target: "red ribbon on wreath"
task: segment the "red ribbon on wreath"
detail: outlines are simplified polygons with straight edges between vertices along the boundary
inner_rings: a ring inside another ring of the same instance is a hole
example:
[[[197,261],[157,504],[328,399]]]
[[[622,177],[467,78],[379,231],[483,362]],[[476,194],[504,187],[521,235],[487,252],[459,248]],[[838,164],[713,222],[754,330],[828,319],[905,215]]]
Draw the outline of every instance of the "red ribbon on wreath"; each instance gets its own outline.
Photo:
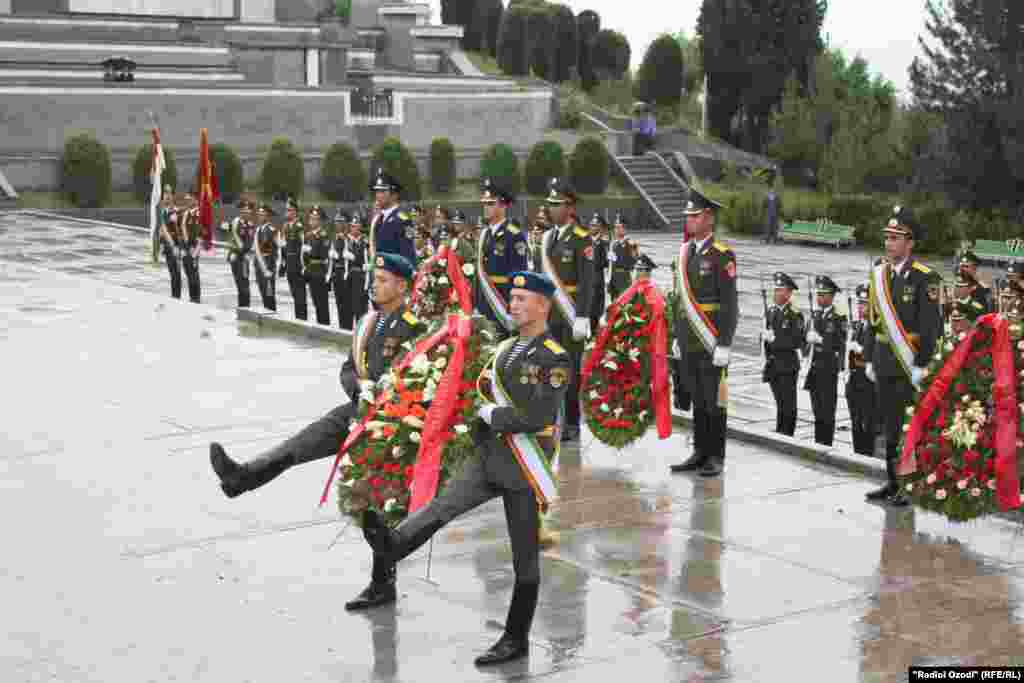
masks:
[[[996,314],[988,314],[978,319],[977,324],[948,358],[924,396],[918,401],[906,435],[897,472],[901,477],[917,471],[915,451],[926,431],[929,420],[935,410],[943,405],[951,384],[972,354],[972,348],[981,327],[989,328],[993,333],[992,351],[994,381],[992,391],[996,430],[995,439],[996,461],[995,467],[996,483],[996,500],[1001,510],[1015,509],[1021,506],[1020,483],[1017,468],[1018,405],[1016,399],[1016,374],[1013,355],[1013,345],[1009,335],[1009,322],[1003,317]]]
[[[651,313],[651,317],[644,329],[653,341],[652,374],[652,400],[659,439],[667,439],[672,433],[672,419],[668,383],[667,342],[667,321],[665,315],[665,300],[652,281],[645,279],[634,282],[609,308],[605,325],[598,334],[593,347],[582,369],[580,386],[586,386],[593,369],[604,355],[604,350],[613,332],[614,323],[623,307],[638,293],[642,295]]]

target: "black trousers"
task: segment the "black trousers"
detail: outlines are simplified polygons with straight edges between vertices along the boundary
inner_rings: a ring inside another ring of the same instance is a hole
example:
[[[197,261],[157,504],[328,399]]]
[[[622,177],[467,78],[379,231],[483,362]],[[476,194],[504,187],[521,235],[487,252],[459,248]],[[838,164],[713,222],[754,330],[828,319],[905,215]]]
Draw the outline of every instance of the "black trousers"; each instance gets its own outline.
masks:
[[[776,404],[777,411],[776,432],[782,434],[790,436],[794,436],[798,412],[797,403],[797,371],[777,373],[770,376],[768,381]]]
[[[876,399],[874,383],[870,382],[862,370],[858,370],[851,373],[850,378],[845,387],[845,393],[851,420],[851,427],[854,451],[859,454],[873,457],[877,430],[875,403]]]
[[[337,271],[332,279],[332,288],[336,305],[338,325],[342,329],[352,329],[352,321],[351,302],[345,284],[344,274]]]
[[[251,296],[248,258],[243,255],[236,254],[234,259],[230,263],[231,270],[236,284],[238,305],[239,308],[248,308],[251,303],[250,295]]]
[[[565,417],[564,428],[580,428],[581,417],[579,399],[579,376],[582,365],[583,342],[578,342],[573,339],[571,324],[566,324],[559,314],[555,313],[551,317],[549,324],[552,335],[565,349],[571,358],[572,368],[565,398],[564,409]]]
[[[200,278],[199,273],[198,256],[194,257],[187,251],[183,257],[183,268],[186,276],[190,301],[194,303],[200,303],[201,297]]]
[[[295,318],[301,320],[306,320],[308,315],[307,310],[307,301],[306,282],[304,276],[300,273],[290,268],[287,273],[288,284],[293,300],[295,314]]]
[[[308,275],[308,284],[311,297],[313,301],[317,323],[323,325],[330,325],[329,289],[329,285],[325,280],[323,274],[316,273]]]
[[[276,259],[265,257],[264,261],[267,269],[266,275],[263,274],[257,265],[255,274],[257,283],[257,287],[261,296],[263,308],[272,311],[276,311]]]
[[[885,451],[889,484],[894,487],[897,485],[896,474],[896,465],[899,455],[899,445],[906,408],[913,404],[915,395],[913,387],[908,378],[902,376],[878,377],[876,384],[877,405],[879,412],[879,419],[885,439]]]
[[[820,444],[829,446],[833,444],[835,428],[835,420],[838,390],[837,384],[838,378],[838,372],[833,372],[812,368],[806,380],[805,387],[810,393],[812,408],[815,418],[815,441]]]
[[[176,299],[181,299],[182,283],[181,263],[176,250],[165,247],[163,251],[165,259],[170,276],[171,296]]]
[[[683,382],[692,399],[693,405],[694,433],[694,450],[703,463],[713,458],[723,463],[725,456],[725,441],[727,425],[727,412],[718,406],[718,394],[720,382],[723,376],[723,369],[714,366],[710,355],[702,350],[688,350],[681,361]]]
[[[345,285],[347,298],[351,314],[351,330],[355,327],[368,310],[369,304],[369,295],[366,288],[366,275],[362,269],[351,271]]]

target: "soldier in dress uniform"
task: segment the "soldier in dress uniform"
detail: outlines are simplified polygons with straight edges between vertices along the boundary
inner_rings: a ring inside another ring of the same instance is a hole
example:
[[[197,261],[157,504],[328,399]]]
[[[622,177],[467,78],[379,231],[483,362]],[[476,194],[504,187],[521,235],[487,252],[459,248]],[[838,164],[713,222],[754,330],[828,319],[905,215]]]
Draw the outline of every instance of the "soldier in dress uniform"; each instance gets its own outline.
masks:
[[[179,221],[179,211],[174,205],[173,191],[170,185],[165,185],[161,199],[159,214],[160,222],[160,240],[164,256],[170,276],[171,296],[176,299],[180,299],[182,286],[181,267],[181,255],[184,242]]]
[[[633,274],[634,280],[650,280],[652,271],[658,267],[648,255],[644,254],[640,254],[636,259]]]
[[[556,485],[541,460],[550,460],[556,452],[556,418],[574,368],[567,353],[546,329],[555,284],[543,274],[524,272],[513,274],[511,304],[518,335],[503,342],[481,380],[488,400],[479,410],[473,437],[479,456],[468,458],[460,472],[435,499],[400,523],[393,531],[385,526],[376,513],[367,508],[363,520],[364,532],[375,554],[375,564],[395,563],[417,550],[450,521],[498,496],[503,498],[512,550],[515,584],[503,635],[492,647],[475,660],[478,666],[499,664],[528,655],[530,631],[539,593],[539,515],[556,491]],[[394,601],[394,584],[387,600]],[[517,457],[517,451],[531,457]]]
[[[1024,301],[1024,262],[1011,262],[1007,268],[1006,286],[1002,289],[1001,293],[1000,310],[1007,313],[1012,311],[1019,310],[1021,302]]]
[[[370,273],[368,258],[369,245],[364,235],[364,231],[367,220],[365,215],[357,211],[352,214],[347,250],[342,255],[346,276],[346,290],[352,315],[352,321],[354,325],[366,314],[369,305]]]
[[[609,251],[609,261],[611,268],[611,274],[608,286],[608,292],[612,303],[631,286],[631,275],[639,254],[638,245],[627,237],[627,225],[621,214],[616,214],[613,227],[616,236]]]
[[[886,443],[886,457],[888,480],[885,486],[866,495],[868,500],[886,501],[893,506],[906,506],[909,502],[898,486],[896,474],[899,440],[906,408],[914,403],[916,389],[920,386],[942,331],[942,321],[938,303],[942,280],[937,273],[913,257],[914,242],[923,238],[925,231],[908,208],[898,206],[884,229],[886,258],[876,263],[872,270],[869,315],[875,334],[868,337],[864,355],[868,362],[865,374],[876,383],[877,403]]]
[[[987,294],[977,294],[981,288],[977,280],[967,270],[959,269],[955,277],[954,284],[954,293],[955,299],[951,304],[949,313],[950,317],[957,304],[964,304],[964,308],[970,310],[975,318],[981,315],[991,312],[990,305],[991,299]]]
[[[294,198],[289,197],[287,201],[287,209],[286,220],[283,229],[285,243],[283,248],[282,267],[286,275],[294,306],[295,318],[299,320],[307,320],[307,293],[303,262],[303,257],[305,242],[305,228],[299,216],[299,206]]]
[[[512,286],[510,278],[511,273],[528,270],[528,248],[526,235],[517,223],[507,218],[507,211],[515,201],[515,195],[487,177],[481,187],[481,202],[486,226],[479,237],[477,249],[478,261],[476,270],[475,295],[475,305],[478,311],[495,324],[500,336],[505,337],[515,332],[515,324],[508,309],[509,296]]]
[[[852,329],[851,341],[848,347],[848,362],[849,374],[845,389],[845,394],[851,421],[853,448],[854,452],[867,456],[873,456],[877,429],[876,393],[874,384],[866,375],[866,362],[864,351],[868,336],[873,336],[874,332],[867,318],[869,298],[868,285],[860,285],[856,288],[857,306],[857,318],[851,321]]]
[[[818,276],[815,283],[818,308],[812,312],[810,324],[806,334],[806,352],[810,358],[810,366],[805,378],[804,389],[810,392],[812,408],[815,418],[815,441],[821,445],[832,446],[834,438],[838,388],[838,375],[845,368],[848,317],[837,312],[833,304],[835,295],[840,290],[834,281],[826,276]]]
[[[578,224],[576,218],[576,192],[565,180],[554,178],[550,181],[547,202],[555,227],[546,233],[542,247],[542,270],[555,284],[554,303],[549,324],[551,333],[570,354],[573,370],[569,387],[565,394],[565,426],[562,436],[563,442],[578,439],[580,430],[579,375],[584,344],[591,334],[591,323],[590,319],[595,276],[595,252],[590,233]]]
[[[276,295],[277,261],[278,247],[276,229],[272,222],[274,214],[273,208],[267,203],[262,203],[259,208],[257,215],[258,227],[256,228],[255,247],[256,275],[257,286],[261,296],[263,307],[269,311],[276,311]]]
[[[247,199],[242,199],[239,203],[240,214],[232,222],[230,227],[227,258],[232,272],[238,294],[238,308],[246,308],[250,306],[251,287],[250,282],[251,263],[255,238],[255,226],[252,221],[253,203]]]
[[[435,210],[434,215],[433,225],[431,229],[431,242],[435,253],[443,245],[448,245],[453,235],[450,224],[451,218],[449,210],[442,206],[438,205]]]
[[[794,436],[798,412],[797,401],[797,378],[800,368],[799,353],[804,347],[805,323],[803,314],[792,302],[793,292],[798,290],[798,286],[788,274],[779,272],[774,275],[773,304],[767,312],[766,329],[762,336],[765,358],[762,380],[770,385],[777,409],[776,432],[789,436]]]
[[[609,264],[609,254],[608,227],[607,222],[599,212],[594,212],[590,222],[590,229],[591,237],[594,247],[594,291],[591,306],[590,320],[592,333],[596,333],[600,320],[604,314],[606,306],[606,275]]]
[[[199,220],[199,212],[194,191],[185,193],[186,209],[180,218],[182,232],[187,240],[183,252],[183,267],[187,282],[190,302],[200,303],[201,297],[199,266],[200,244],[202,236],[202,226]]]
[[[685,208],[687,234],[691,237],[681,247],[677,265],[675,322],[677,354],[680,358],[681,378],[693,402],[694,454],[684,462],[670,467],[672,472],[700,471],[701,476],[720,476],[724,467],[727,412],[720,399],[721,383],[725,383],[738,316],[735,254],[729,247],[715,239],[716,213],[723,206],[691,188]]]
[[[304,272],[314,306],[317,323],[330,326],[329,290],[333,264],[330,255],[332,241],[322,225],[328,218],[326,212],[319,206],[314,206],[307,212],[307,228],[303,250],[303,260]]]
[[[979,259],[973,251],[965,251],[960,258],[958,271],[966,276],[975,283],[971,287],[970,294],[971,298],[979,303],[983,306],[986,313],[994,311],[994,303],[992,299],[992,289],[981,282],[978,272]]]
[[[352,350],[341,369],[339,380],[350,400],[340,405],[290,438],[247,463],[240,464],[231,459],[218,442],[210,445],[210,460],[225,495],[232,498],[265,485],[292,466],[336,455],[347,436],[351,421],[357,414],[361,381],[377,382],[398,356],[402,344],[422,334],[426,328],[407,308],[406,299],[414,272],[411,264],[399,255],[380,254],[374,276],[376,310],[366,316],[353,340]]]
[[[369,188],[374,193],[375,215],[371,223],[369,236],[370,248],[370,262],[374,263],[376,253],[391,253],[400,254],[415,265],[417,261],[415,242],[416,238],[416,227],[410,215],[399,208],[399,202],[402,189],[401,183],[379,168],[376,179]]]
[[[332,269],[331,286],[335,299],[338,323],[340,329],[352,329],[353,317],[350,307],[351,303],[346,287],[347,265],[343,257],[349,240],[351,218],[349,214],[338,209],[334,217],[334,235],[331,246],[330,257],[333,263]]]
[[[477,242],[474,238],[473,232],[464,212],[460,209],[453,209],[451,216],[451,226],[453,233],[451,247],[460,257],[463,263],[473,264],[475,270],[477,257]]]
[[[976,306],[977,302],[970,300],[956,302],[950,315],[950,331],[949,338],[951,342],[955,344],[959,342],[959,334],[968,332],[974,325],[981,314]]]

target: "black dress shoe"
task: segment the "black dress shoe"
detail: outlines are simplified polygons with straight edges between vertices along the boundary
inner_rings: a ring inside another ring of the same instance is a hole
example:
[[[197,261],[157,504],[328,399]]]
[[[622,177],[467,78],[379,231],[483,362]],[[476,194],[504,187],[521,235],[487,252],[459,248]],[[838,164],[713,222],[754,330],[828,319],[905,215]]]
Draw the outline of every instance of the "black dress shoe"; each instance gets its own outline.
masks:
[[[345,603],[344,607],[348,611],[358,611],[394,603],[397,596],[396,585],[394,581],[383,582],[385,583],[372,582],[353,599]]]
[[[699,475],[703,477],[716,477],[721,475],[723,471],[722,464],[715,458],[709,458],[703,465],[699,471]]]
[[[681,473],[699,470],[703,464],[703,460],[702,456],[698,454],[694,454],[681,464],[675,464],[670,466],[670,471],[673,473]]]
[[[865,495],[865,499],[869,501],[880,501],[885,500],[892,496],[896,492],[894,487],[888,483],[884,486],[870,492]]]
[[[230,498],[234,498],[247,490],[244,483],[246,473],[244,467],[231,459],[219,443],[213,442],[210,446],[209,458],[212,467],[220,480],[221,490]]]
[[[890,496],[886,501],[887,504],[892,507],[905,507],[909,505],[910,501],[902,491],[898,490]]]
[[[528,655],[528,641],[509,638],[504,635],[499,641],[484,653],[475,659],[476,666],[487,666],[496,665],[516,660]]]

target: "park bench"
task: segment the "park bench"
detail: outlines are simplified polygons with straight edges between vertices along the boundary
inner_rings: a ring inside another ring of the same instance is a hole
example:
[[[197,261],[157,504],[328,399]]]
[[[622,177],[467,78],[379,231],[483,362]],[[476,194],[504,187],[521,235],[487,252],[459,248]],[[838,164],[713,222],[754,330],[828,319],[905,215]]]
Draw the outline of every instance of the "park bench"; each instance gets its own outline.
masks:
[[[1024,239],[1016,238],[1005,240],[988,240],[980,239],[975,241],[973,250],[980,260],[998,264],[1004,264],[1024,260]]]
[[[856,230],[852,227],[833,223],[827,219],[820,219],[816,221],[793,221],[783,224],[779,237],[786,241],[829,244],[837,248],[855,244],[856,240],[854,234]]]

